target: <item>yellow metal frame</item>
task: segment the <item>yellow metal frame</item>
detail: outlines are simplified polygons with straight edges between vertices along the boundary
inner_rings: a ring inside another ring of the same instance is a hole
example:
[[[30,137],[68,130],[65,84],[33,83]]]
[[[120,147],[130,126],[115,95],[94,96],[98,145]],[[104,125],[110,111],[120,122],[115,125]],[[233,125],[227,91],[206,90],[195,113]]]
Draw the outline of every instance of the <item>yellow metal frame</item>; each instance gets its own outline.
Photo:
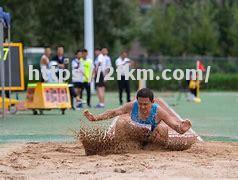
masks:
[[[22,43],[3,43],[3,46],[6,47],[18,47],[19,49],[19,57],[20,63],[19,61],[20,67],[20,78],[21,86],[17,86],[7,87],[3,88],[6,90],[24,90],[24,72],[23,57],[23,47]]]
[[[4,102],[5,109],[9,109],[9,106],[18,104],[20,102],[18,101],[19,100],[6,98],[5,97]],[[2,107],[2,97],[0,97],[0,110]]]

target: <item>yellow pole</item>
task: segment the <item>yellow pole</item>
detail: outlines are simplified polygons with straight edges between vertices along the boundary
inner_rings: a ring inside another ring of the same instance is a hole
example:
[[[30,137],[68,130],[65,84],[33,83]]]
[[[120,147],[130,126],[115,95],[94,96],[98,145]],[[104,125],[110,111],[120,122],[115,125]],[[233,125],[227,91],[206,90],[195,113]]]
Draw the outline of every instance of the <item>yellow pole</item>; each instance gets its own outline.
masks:
[[[198,79],[197,81],[197,90],[196,88],[197,94],[197,98],[200,98],[200,84]]]
[[[141,88],[146,88],[146,80],[139,80],[139,85],[138,90],[143,89]]]
[[[196,87],[197,97],[195,98],[195,102],[198,103],[202,102],[201,101],[200,94],[200,86],[198,74],[197,73],[196,82]],[[199,68],[199,61],[197,61],[196,66],[197,71]]]

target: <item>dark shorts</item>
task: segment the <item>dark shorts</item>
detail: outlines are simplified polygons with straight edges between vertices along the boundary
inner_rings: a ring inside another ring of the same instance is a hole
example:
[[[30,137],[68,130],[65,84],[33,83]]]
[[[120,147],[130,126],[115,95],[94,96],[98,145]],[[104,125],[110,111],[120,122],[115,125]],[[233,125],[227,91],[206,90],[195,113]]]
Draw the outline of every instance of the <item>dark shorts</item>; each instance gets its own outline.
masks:
[[[105,87],[104,77],[103,73],[100,73],[99,77],[99,81],[97,82],[96,83],[97,77],[95,77],[95,86],[98,87]]]
[[[73,82],[74,88],[83,88],[83,83],[81,82]]]

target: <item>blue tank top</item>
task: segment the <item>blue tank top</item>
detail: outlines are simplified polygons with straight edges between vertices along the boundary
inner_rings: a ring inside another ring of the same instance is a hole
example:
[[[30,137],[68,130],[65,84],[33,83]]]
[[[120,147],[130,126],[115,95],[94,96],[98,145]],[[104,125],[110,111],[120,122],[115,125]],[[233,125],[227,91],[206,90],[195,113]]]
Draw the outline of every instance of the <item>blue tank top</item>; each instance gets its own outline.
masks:
[[[139,119],[139,112],[138,103],[136,100],[133,105],[132,111],[131,113],[131,117],[132,121],[138,124],[145,125],[151,125],[151,131],[152,131],[156,128],[158,124],[155,119],[157,114],[157,110],[159,106],[158,104],[154,103],[151,108],[150,113],[150,114],[146,120],[143,120]]]

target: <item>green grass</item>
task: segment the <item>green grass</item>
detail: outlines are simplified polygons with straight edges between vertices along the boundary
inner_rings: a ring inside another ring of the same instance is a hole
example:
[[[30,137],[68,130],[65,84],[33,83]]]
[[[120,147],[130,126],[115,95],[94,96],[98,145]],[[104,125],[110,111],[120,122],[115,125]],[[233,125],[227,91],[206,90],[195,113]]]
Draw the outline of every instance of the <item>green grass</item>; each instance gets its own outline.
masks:
[[[181,95],[183,96],[176,106],[172,107],[184,118],[188,118],[192,120],[194,130],[206,140],[233,141],[238,141],[238,117],[237,119],[238,111],[238,92],[206,92],[201,94],[202,99],[202,103],[198,104],[186,101],[185,95]],[[82,115],[82,110],[79,111],[67,110],[65,115],[61,115],[60,111],[56,110],[46,111],[45,110],[44,115],[33,115],[31,111],[23,111],[13,115],[8,115],[4,120],[0,118],[0,143],[8,142],[31,141],[66,141],[73,140],[74,136],[74,130],[78,131],[82,124],[89,123]],[[106,107],[109,109],[118,107],[118,94],[110,92],[106,97]],[[169,93],[155,93],[156,95],[165,99],[170,104],[175,104],[178,93]],[[96,124],[107,126],[110,122],[110,120],[108,121],[97,122]],[[103,109],[97,110],[99,109],[90,108],[93,113],[97,114],[103,111]],[[94,105],[98,102],[95,95],[92,99],[92,104]]]

